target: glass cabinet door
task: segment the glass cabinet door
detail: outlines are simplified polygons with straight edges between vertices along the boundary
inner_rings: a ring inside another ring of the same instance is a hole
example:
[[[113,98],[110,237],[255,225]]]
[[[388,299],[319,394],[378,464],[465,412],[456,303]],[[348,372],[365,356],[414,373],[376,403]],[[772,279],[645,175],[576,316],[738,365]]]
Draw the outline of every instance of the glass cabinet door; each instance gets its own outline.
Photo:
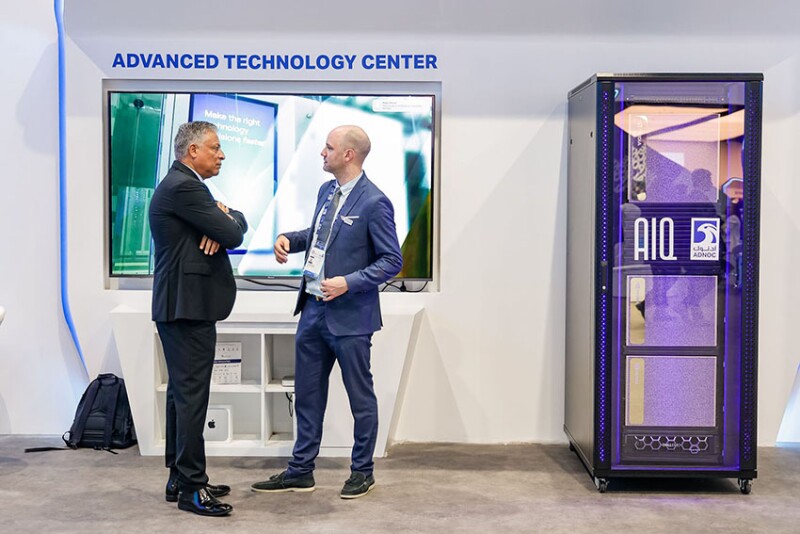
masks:
[[[705,466],[736,467],[739,456],[739,392],[741,351],[742,253],[742,218],[744,199],[743,147],[745,143],[745,82],[653,82],[615,82],[613,149],[614,153],[612,310],[613,418],[613,467]]]

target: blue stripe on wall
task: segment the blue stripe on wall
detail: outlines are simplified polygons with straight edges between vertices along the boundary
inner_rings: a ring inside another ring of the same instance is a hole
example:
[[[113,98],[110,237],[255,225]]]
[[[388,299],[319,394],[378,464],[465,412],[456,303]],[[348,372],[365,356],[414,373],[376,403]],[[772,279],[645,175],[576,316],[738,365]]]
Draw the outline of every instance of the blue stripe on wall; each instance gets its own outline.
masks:
[[[63,0],[54,0],[54,6],[58,37],[58,91],[59,113],[58,121],[59,141],[59,188],[60,210],[60,278],[61,302],[65,320],[79,356],[84,371],[88,380],[88,371],[80,343],[71,314],[67,286],[68,275],[67,256],[67,243],[66,168],[66,122],[65,99],[65,31],[63,21]]]

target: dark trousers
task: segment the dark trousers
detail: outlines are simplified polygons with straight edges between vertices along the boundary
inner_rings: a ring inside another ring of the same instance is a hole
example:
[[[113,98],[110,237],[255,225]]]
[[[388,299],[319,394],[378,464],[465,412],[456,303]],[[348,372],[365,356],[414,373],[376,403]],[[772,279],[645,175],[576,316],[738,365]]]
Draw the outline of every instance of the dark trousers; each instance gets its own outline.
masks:
[[[378,411],[370,365],[371,334],[355,336],[335,336],[329,330],[325,321],[326,304],[310,298],[304,306],[297,330],[295,368],[295,405],[297,421],[297,436],[292,459],[289,463],[289,475],[294,476],[313,472],[322,437],[323,422],[328,396],[329,376],[335,362],[338,361],[354,420],[354,441],[351,470],[371,474],[374,468],[373,457],[378,428]]]
[[[166,396],[166,435],[165,462],[170,471],[170,476],[177,476],[180,491],[191,492],[204,487],[207,483],[205,448],[203,434],[209,398],[211,373],[213,366],[216,338],[215,321],[176,320],[169,322],[157,322],[156,324],[163,348],[169,377]]]

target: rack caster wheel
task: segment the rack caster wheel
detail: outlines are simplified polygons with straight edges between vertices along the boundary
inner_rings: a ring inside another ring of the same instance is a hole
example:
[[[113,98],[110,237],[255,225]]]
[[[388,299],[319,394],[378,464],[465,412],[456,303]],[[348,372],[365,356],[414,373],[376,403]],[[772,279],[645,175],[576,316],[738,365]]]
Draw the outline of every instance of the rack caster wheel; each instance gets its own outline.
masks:
[[[738,482],[741,493],[746,495],[751,493],[752,486],[752,482],[751,479],[738,479]]]
[[[599,492],[600,493],[604,493],[607,491],[608,485],[608,479],[602,478],[595,478],[595,484]]]

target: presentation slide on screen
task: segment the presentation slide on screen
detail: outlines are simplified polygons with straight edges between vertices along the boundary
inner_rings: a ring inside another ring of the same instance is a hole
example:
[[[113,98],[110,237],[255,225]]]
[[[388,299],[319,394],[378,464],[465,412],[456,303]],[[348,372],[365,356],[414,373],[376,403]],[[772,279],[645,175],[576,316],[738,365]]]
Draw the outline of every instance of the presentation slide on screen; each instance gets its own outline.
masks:
[[[151,240],[146,214],[153,191],[174,160],[173,139],[179,125],[187,121],[202,120],[216,124],[225,158],[220,175],[205,181],[214,198],[244,213],[250,226],[242,246],[230,252],[235,274],[242,277],[295,277],[301,275],[303,254],[291,255],[288,264],[277,264],[272,248],[278,234],[310,227],[319,187],[334,177],[322,170],[322,151],[329,131],[342,124],[357,124],[371,137],[372,149],[363,167],[369,178],[391,199],[395,210],[395,220],[405,262],[402,279],[430,279],[432,275],[432,233],[433,135],[434,97],[430,95],[344,95],[134,92],[112,91],[108,93],[109,116],[110,242],[110,276],[147,276],[152,274]]]

